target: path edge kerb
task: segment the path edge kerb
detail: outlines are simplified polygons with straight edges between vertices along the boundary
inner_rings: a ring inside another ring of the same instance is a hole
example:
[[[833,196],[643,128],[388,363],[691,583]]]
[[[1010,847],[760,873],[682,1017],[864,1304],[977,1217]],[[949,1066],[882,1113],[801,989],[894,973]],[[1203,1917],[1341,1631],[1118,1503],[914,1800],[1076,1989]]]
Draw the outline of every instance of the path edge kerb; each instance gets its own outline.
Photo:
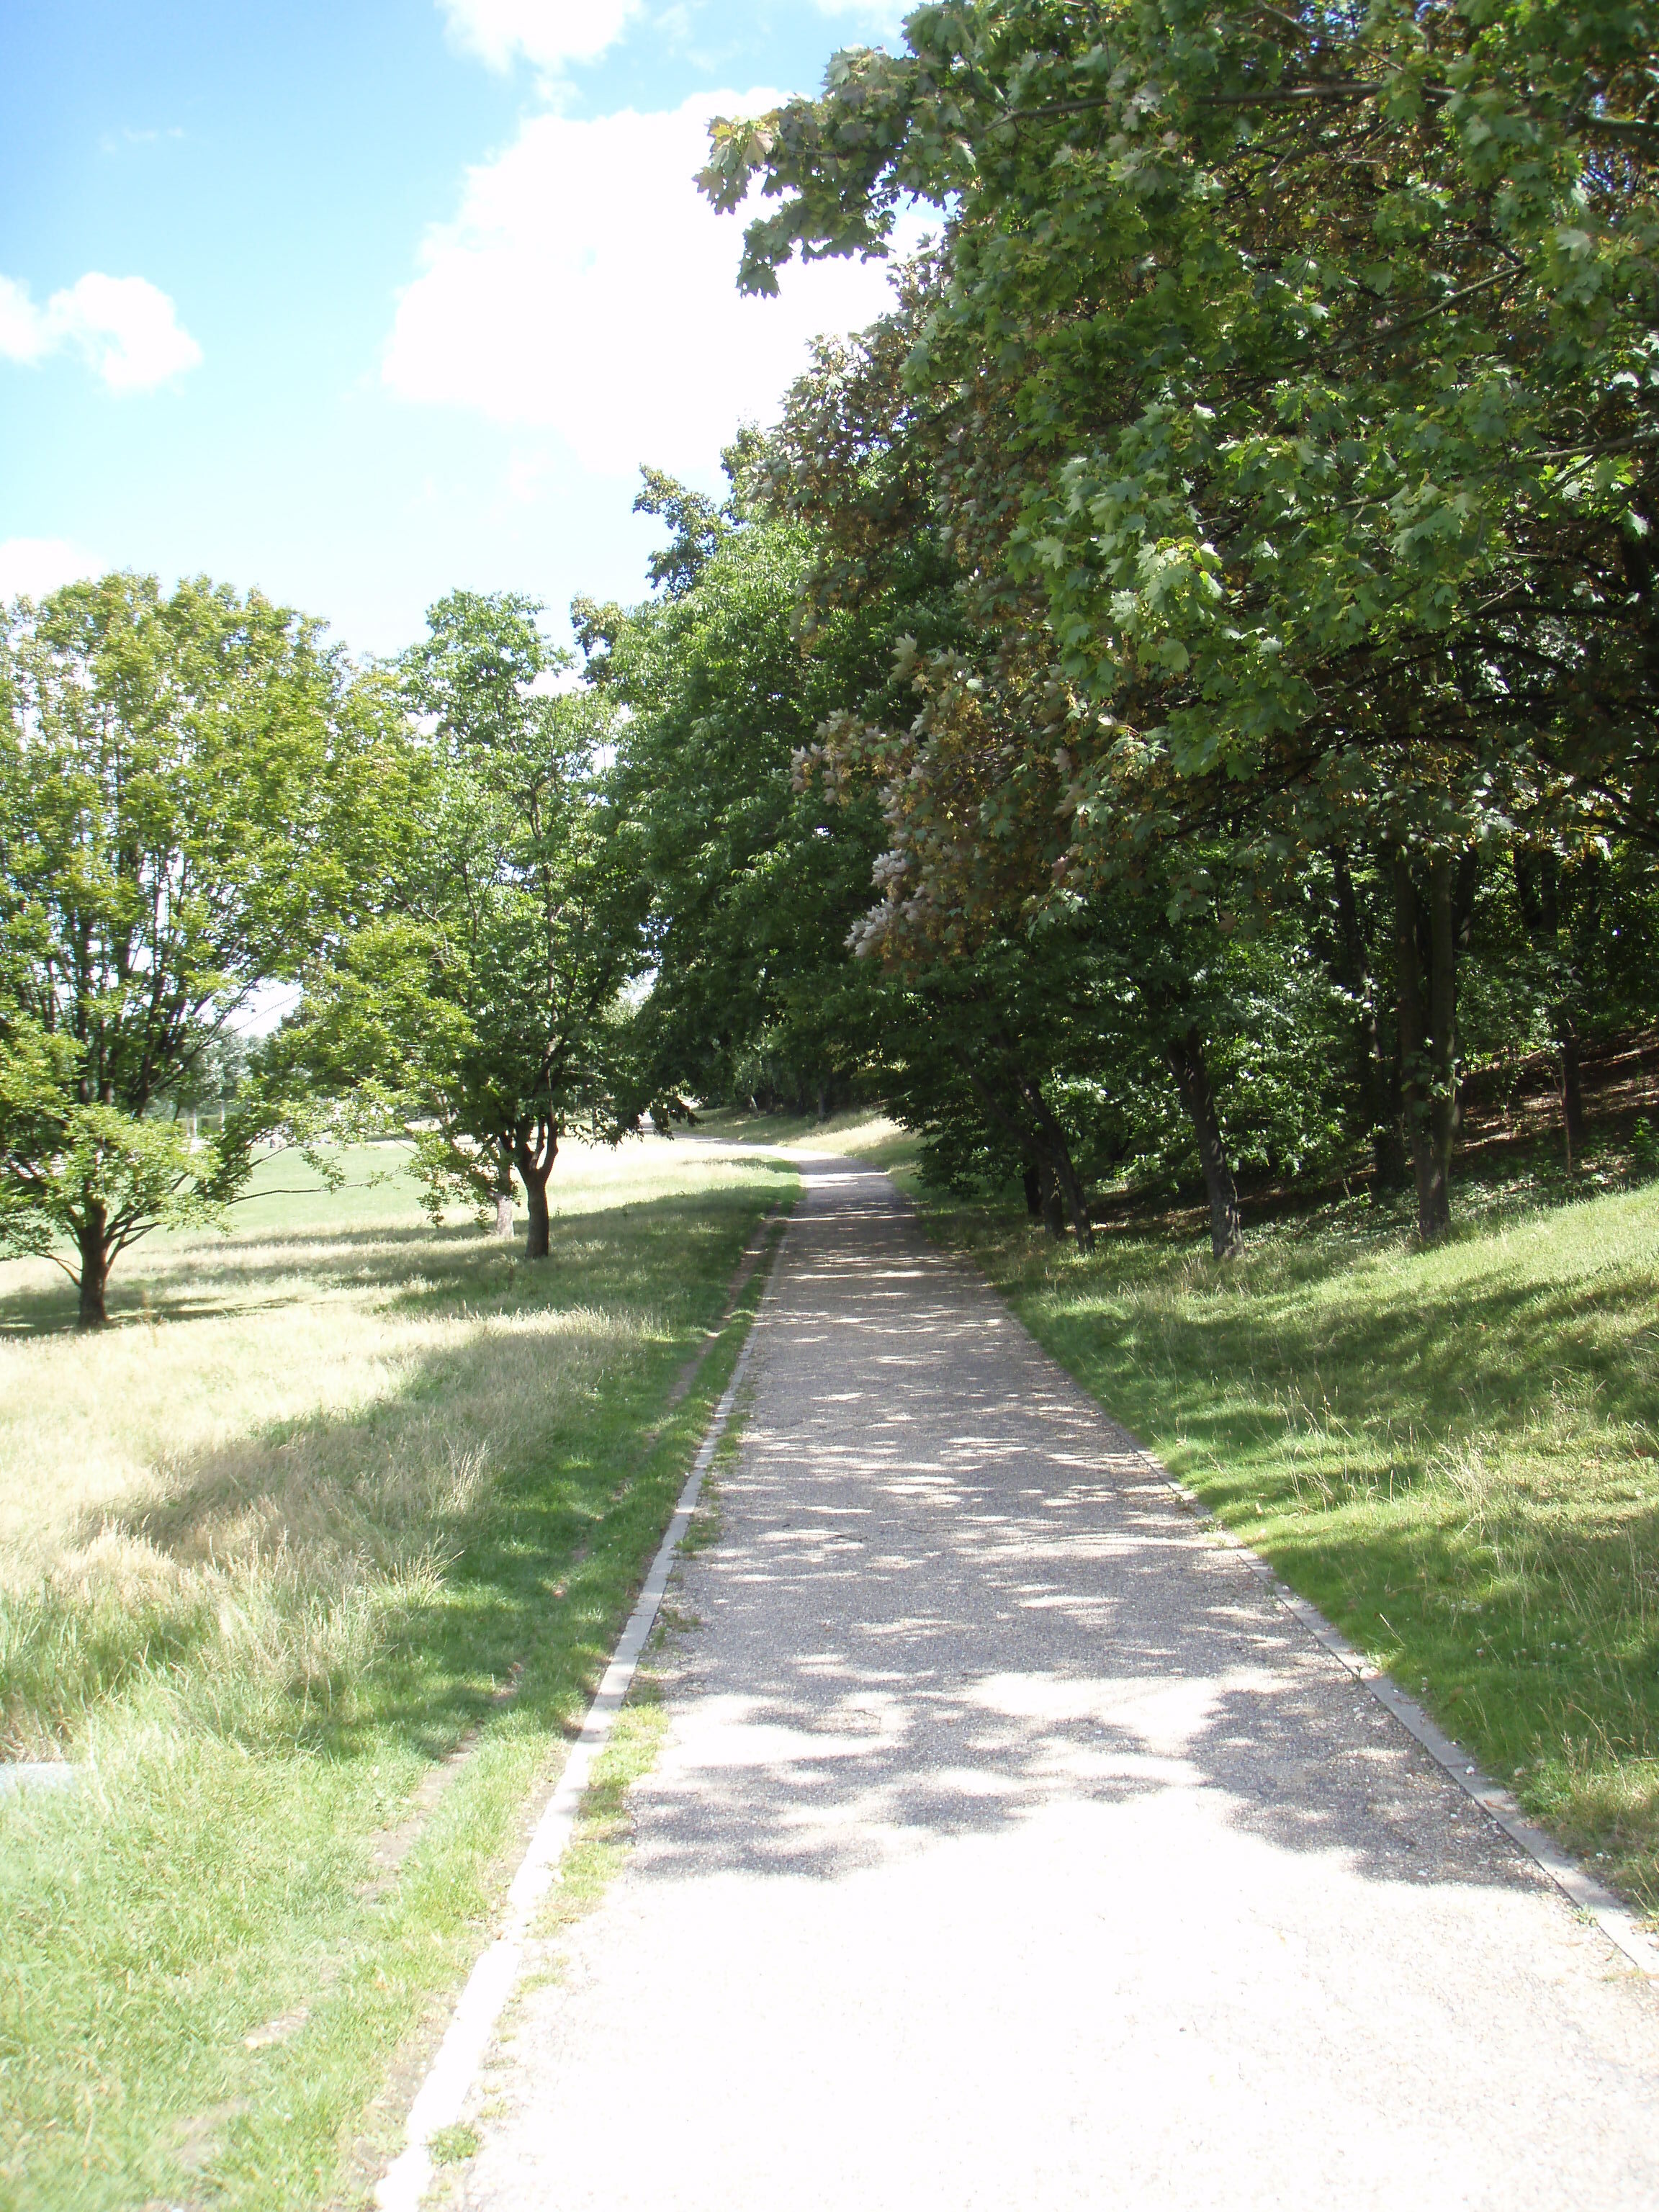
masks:
[[[1513,1795],[1486,1774],[1473,1754],[1444,1733],[1424,1709],[1400,1688],[1390,1674],[1353,1646],[1317,1607],[1284,1582],[1276,1570],[1109,1412],[1037,1338],[969,1250],[953,1242],[932,1237],[924,1212],[896,1189],[895,1196],[939,1250],[969,1268],[1041,1356],[1066,1377],[1094,1413],[1200,1525],[1212,1542],[1234,1554],[1257,1577],[1271,1596],[1412,1736],[1455,1784],[1551,1880],[1577,1911],[1589,1918],[1630,1964],[1647,1978],[1659,1978],[1659,1941],[1640,1926],[1641,1917],[1526,1815]],[[866,1166],[866,1172],[885,1175],[885,1170]]]
[[[717,1402],[640,1594],[509,1885],[501,1929],[477,1960],[453,2006],[447,2028],[409,2110],[405,2147],[386,2168],[373,2194],[379,2212],[416,2212],[437,2173],[430,2147],[434,2136],[459,2123],[487,2050],[517,1980],[535,1917],[554,1886],[597,1760],[607,1743],[655,1622],[706,1478],[736,1407],[794,1211],[790,1206],[762,1250],[763,1285],[726,1388]]]

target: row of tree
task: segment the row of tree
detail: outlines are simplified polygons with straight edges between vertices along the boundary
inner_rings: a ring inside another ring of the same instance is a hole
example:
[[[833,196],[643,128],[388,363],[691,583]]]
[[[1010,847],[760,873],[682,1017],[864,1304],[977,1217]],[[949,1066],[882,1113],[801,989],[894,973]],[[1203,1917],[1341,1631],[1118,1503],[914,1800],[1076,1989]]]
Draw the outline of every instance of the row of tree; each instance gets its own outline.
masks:
[[[768,483],[771,504],[811,538],[805,622],[879,608],[932,548],[947,590],[923,599],[902,647],[905,715],[847,705],[805,756],[838,796],[874,781],[884,811],[884,897],[860,941],[950,1013],[981,960],[988,1036],[957,1051],[963,1079],[1046,1172],[1068,1182],[1043,1079],[1093,1085],[1111,1122],[1154,1048],[1188,1121],[1221,1252],[1238,1233],[1218,1050],[1285,1067],[1312,1114],[1290,1148],[1316,1146],[1321,1115],[1369,1138],[1382,1180],[1409,1154],[1423,1237],[1447,1230],[1467,959],[1507,935],[1560,1063],[1570,1133],[1581,1134],[1580,1030],[1653,1004],[1627,956],[1647,940],[1659,727],[1659,637],[1652,534],[1659,442],[1659,92],[1653,10],[1638,4],[1215,5],[1212,0],[988,0],[913,13],[904,52],[840,56],[823,98],[716,129],[705,189],[732,210],[757,185],[780,204],[750,227],[743,282],[766,292],[790,256],[880,252],[907,203],[940,210],[940,240],[907,270],[898,310],[852,347],[829,350],[791,399]],[[1317,1048],[1341,1039],[1346,1083],[1317,1081]]]
[[[1381,1189],[1413,1183],[1419,1234],[1445,1234],[1462,1068],[1553,1053],[1570,1146],[1584,1142],[1579,1068],[1586,1042],[1651,1019],[1659,644],[1652,532],[1659,434],[1659,97],[1649,9],[1505,0],[1358,9],[1190,0],[983,0],[915,11],[902,52],[838,56],[822,99],[715,129],[704,185],[718,206],[775,203],[749,229],[743,282],[765,292],[789,256],[881,252],[906,208],[932,205],[939,235],[897,274],[892,313],[854,342],[823,346],[772,434],[737,440],[719,503],[648,471],[638,504],[665,526],[641,605],[575,606],[580,676],[547,646],[532,602],[457,593],[431,610],[427,640],[392,665],[356,668],[296,616],[216,588],[112,578],[11,611],[0,671],[0,1234],[14,1249],[76,1243],[83,1320],[100,1319],[109,1261],[146,1225],[222,1206],[265,1149],[386,1127],[409,1132],[432,1199],[528,1200],[532,1255],[547,1250],[546,1180],[568,1129],[612,1137],[710,1097],[817,1107],[873,1094],[923,1134],[929,1170],[959,1184],[1023,1180],[1032,1212],[1088,1243],[1090,1186],[1107,1176],[1206,1190],[1217,1255],[1239,1242],[1238,1175],[1369,1171]],[[300,994],[207,1140],[181,1120],[248,1006],[276,979]]]
[[[409,1141],[434,1211],[459,1195],[510,1210],[515,1175],[528,1195],[530,1256],[548,1251],[547,1184],[562,1134],[575,1125],[615,1138],[656,1102],[630,1044],[626,988],[643,968],[648,889],[635,833],[609,786],[611,708],[592,690],[553,689],[562,672],[527,601],[456,593],[431,610],[427,640],[392,665],[357,668],[292,612],[198,581],[164,597],[154,580],[117,574],[10,610],[0,670],[0,1249],[57,1257],[78,1283],[82,1326],[103,1325],[110,1269],[124,1249],[155,1228],[222,1219],[273,1152],[296,1150],[337,1184],[343,1140],[396,1135]],[[255,1050],[238,1033],[258,1026],[283,984],[295,1007]],[[222,1109],[204,1133],[198,1109],[210,1097]]]

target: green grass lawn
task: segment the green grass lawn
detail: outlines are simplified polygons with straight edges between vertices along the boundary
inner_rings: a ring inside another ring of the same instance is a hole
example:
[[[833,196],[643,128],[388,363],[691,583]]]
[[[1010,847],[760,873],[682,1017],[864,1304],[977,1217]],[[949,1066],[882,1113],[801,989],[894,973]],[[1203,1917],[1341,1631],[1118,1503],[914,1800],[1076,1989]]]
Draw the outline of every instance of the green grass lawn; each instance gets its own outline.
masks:
[[[354,1188],[333,1198],[281,1162],[232,1237],[157,1240],[128,1255],[112,1284],[116,1328],[91,1340],[69,1330],[72,1297],[40,1262],[0,1268],[0,1693],[11,1753],[70,1756],[87,1769],[80,1789],[0,1799],[0,2203],[35,2208],[359,2203],[400,2130],[413,2071],[478,1948],[532,1805],[599,1673],[735,1355],[744,1316],[724,1334],[684,1401],[666,1411],[672,1382],[715,1318],[744,1241],[795,1180],[780,1164],[657,1144],[560,1160],[551,1262],[532,1268],[466,1222],[424,1223],[404,1182],[362,1188],[381,1159],[350,1160]]]
[[[1516,1790],[1525,1805],[1650,1911],[1659,1908],[1659,1186],[1547,1206],[1466,1189],[1464,1225],[1449,1247],[1423,1254],[1361,1202],[1257,1231],[1245,1255],[1219,1268],[1194,1243],[1120,1227],[1105,1231],[1091,1260],[1047,1243],[1012,1207],[927,1201],[934,1231],[970,1250],[1039,1338],[1097,1399]]]

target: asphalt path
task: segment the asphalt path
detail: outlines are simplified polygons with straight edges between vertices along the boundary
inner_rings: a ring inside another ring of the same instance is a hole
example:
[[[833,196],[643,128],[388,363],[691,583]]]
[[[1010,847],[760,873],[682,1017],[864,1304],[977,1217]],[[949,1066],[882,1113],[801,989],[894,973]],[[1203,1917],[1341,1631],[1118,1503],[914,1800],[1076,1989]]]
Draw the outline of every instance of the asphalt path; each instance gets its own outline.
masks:
[[[684,1565],[667,1679],[670,1729],[661,1759],[634,1794],[636,1847],[600,1908],[560,1938],[514,2004],[474,2102],[478,2154],[445,2171],[451,2198],[495,2212],[793,2212],[1083,2207],[1591,2208],[1659,2207],[1659,2004],[1653,1990],[1170,1491],[966,1266],[930,1248],[884,1176],[846,1161],[803,1162],[806,1185],[756,1328],[753,1398],[738,1462],[720,1485],[721,1534]]]

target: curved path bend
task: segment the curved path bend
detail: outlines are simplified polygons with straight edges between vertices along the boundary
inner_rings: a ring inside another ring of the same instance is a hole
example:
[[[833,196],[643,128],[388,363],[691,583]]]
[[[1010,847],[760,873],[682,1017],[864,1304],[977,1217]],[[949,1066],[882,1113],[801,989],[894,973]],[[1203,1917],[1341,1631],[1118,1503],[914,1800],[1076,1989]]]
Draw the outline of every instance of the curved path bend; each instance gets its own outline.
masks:
[[[848,1162],[813,1159],[757,1328],[754,1397],[738,1462],[722,1484],[720,1540],[685,1563],[678,1607],[701,1622],[675,1649],[665,1754],[634,1796],[637,1847],[600,1909],[562,1940],[560,1973],[520,1997],[483,2085],[477,2156],[449,2172],[456,2197],[491,2212],[951,2212],[1058,2208],[1540,2208],[1659,2207],[1659,1999],[1236,1558],[1214,1542],[969,1268],[928,1246],[884,1176]]]

